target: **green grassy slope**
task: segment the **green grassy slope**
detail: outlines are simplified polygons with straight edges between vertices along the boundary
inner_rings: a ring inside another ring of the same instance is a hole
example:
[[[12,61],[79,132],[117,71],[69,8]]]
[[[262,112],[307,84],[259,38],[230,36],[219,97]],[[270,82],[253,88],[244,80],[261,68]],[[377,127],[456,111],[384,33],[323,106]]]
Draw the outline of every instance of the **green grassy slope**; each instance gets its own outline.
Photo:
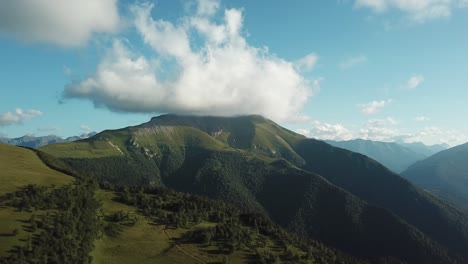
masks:
[[[192,195],[175,192],[170,190],[154,188],[144,189],[130,189],[114,188],[98,191],[97,196],[102,202],[102,210],[103,218],[107,224],[115,223],[119,228],[116,234],[111,235],[105,232],[103,236],[97,243],[93,255],[94,263],[223,263],[227,260],[231,263],[262,263],[261,258],[266,263],[272,263],[275,259],[284,263],[355,263],[361,262],[314,241],[307,241],[291,235],[257,215],[243,213],[236,208],[223,203]],[[122,221],[109,220],[116,212],[124,216]],[[130,225],[124,223],[130,219],[139,219]]]
[[[0,233],[0,263],[67,262],[74,258],[82,249],[85,255],[80,255],[80,263],[180,263],[251,263],[279,261],[286,263],[361,263],[355,259],[314,241],[306,241],[293,236],[259,216],[244,214],[233,206],[204,198],[163,189],[140,189],[118,188],[114,190],[96,189],[95,183],[79,180],[72,184],[73,178],[69,176],[50,169],[31,150],[1,145],[2,171],[0,182],[6,185],[16,180],[9,175],[16,175],[20,181],[12,185],[1,194],[0,227],[6,231]],[[224,228],[230,232],[243,231],[239,235],[249,235],[249,239],[238,240],[238,235],[226,240],[217,231]],[[195,239],[200,232],[213,232],[214,236],[209,243],[201,242]],[[97,239],[90,258],[86,256],[95,235]],[[56,166],[61,164],[41,153],[51,165]],[[82,238],[80,233],[75,233],[78,229],[87,232]],[[115,215],[125,215],[115,221]],[[18,233],[12,234],[13,229],[18,229]],[[55,184],[48,188],[45,183]],[[81,248],[85,243],[87,249]],[[55,245],[46,243],[60,243]]]
[[[433,259],[432,263],[444,263],[448,253],[452,256],[463,255],[468,241],[466,217],[455,209],[422,192],[400,177],[374,161],[364,156],[337,148],[322,142],[311,140],[282,128],[271,121],[258,116],[226,118],[220,117],[195,117],[166,115],[157,117],[142,125],[114,131],[106,131],[86,140],[75,143],[84,146],[77,154],[73,152],[74,144],[51,145],[41,149],[47,153],[61,157],[62,161],[83,174],[108,182],[133,186],[166,186],[182,191],[200,194],[233,203],[245,209],[258,210],[284,226],[313,238],[317,238],[352,253],[367,257],[393,256],[414,263],[427,263],[426,259]],[[387,232],[384,226],[392,226],[392,232]]]
[[[73,182],[72,177],[48,168],[38,157],[35,152],[28,149],[8,145],[0,144],[0,196],[20,190],[24,186],[32,184],[43,186],[47,186],[54,185],[59,186]],[[22,245],[31,234],[25,230],[23,221],[27,221],[31,216],[31,212],[23,211],[18,211],[13,208],[2,203],[0,207],[0,256],[5,256],[8,249],[15,245]],[[13,230],[17,230],[17,235],[12,237]],[[40,214],[45,214],[47,211],[41,211]]]
[[[36,153],[30,150],[23,148],[8,145],[0,144],[0,195],[3,195],[7,193],[13,192],[22,187],[29,184],[46,185],[52,185],[50,184],[60,185],[70,183],[73,179],[72,177],[56,171],[49,168],[37,157]]]

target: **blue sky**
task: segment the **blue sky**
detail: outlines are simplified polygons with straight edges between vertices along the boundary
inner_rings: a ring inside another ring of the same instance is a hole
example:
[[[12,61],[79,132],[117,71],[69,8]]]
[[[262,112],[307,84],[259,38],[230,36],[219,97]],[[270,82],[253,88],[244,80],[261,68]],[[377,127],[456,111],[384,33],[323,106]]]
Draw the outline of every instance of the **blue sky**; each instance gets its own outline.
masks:
[[[161,0],[155,1],[103,0],[92,6],[93,0],[56,2],[51,0],[19,0],[0,3],[0,136],[17,137],[25,134],[70,136],[88,132],[140,124],[161,113],[226,115],[262,114],[287,127],[311,137],[342,140],[360,138],[388,141],[422,141],[428,144],[445,142],[454,145],[468,142],[468,123],[463,119],[468,111],[468,34],[468,0],[366,0],[316,1],[218,1],[210,0],[188,1]]]

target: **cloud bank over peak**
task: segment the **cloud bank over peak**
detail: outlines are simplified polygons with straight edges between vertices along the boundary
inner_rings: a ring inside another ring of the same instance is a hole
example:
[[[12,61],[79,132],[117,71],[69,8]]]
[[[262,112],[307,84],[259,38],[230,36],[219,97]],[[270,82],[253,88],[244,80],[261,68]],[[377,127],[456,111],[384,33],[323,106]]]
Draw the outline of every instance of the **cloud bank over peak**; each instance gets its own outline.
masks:
[[[117,0],[82,0],[78,1],[72,0],[5,0],[0,2],[0,34],[4,34],[27,42],[34,42],[49,43],[66,47],[72,47],[81,46],[87,43],[93,33],[104,32],[112,32],[116,31],[119,23],[119,17],[117,4]]]
[[[306,79],[298,68],[298,61],[302,70],[310,70],[317,61],[317,57],[311,54],[295,62],[279,58],[269,52],[267,48],[257,48],[248,44],[242,33],[243,23],[243,12],[238,9],[225,9],[221,20],[214,18],[220,12],[218,1],[200,0],[195,12],[174,23],[151,17],[152,4],[132,5],[131,10],[134,17],[134,25],[142,40],[154,51],[154,57],[146,57],[133,51],[121,40],[115,40],[113,46],[102,59],[95,73],[88,78],[66,85],[64,92],[64,98],[78,98],[90,100],[98,107],[105,107],[113,111],[151,113],[167,112],[185,114],[238,115],[243,114],[261,114],[278,121],[285,121],[300,116],[300,110],[317,88],[318,82]]]

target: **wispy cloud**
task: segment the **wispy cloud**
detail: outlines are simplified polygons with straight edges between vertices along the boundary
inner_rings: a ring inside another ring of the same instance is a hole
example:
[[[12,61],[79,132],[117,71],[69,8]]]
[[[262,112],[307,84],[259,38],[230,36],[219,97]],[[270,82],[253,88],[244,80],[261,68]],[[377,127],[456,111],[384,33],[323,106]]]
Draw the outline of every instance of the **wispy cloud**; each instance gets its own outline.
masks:
[[[360,55],[362,56],[351,57],[339,63],[339,67],[342,69],[349,69],[365,63],[368,62],[368,58],[366,56]]]
[[[461,8],[466,6],[466,0],[394,0],[356,0],[354,5],[358,8],[368,8],[378,14],[386,12],[390,10],[397,10],[404,13],[410,20],[417,22],[424,22],[430,20],[439,18],[450,17],[454,9]]]
[[[411,76],[408,80],[406,84],[407,89],[408,89],[412,90],[417,88],[418,87],[423,83],[425,79],[423,75],[417,74],[412,76]]]
[[[6,126],[14,124],[20,124],[24,122],[24,121],[28,121],[34,118],[43,114],[41,111],[33,109],[24,110],[18,107],[15,111],[11,112],[11,111],[4,113],[0,114],[0,126]]]
[[[85,125],[80,125],[80,130],[85,133],[88,133],[92,131],[92,130],[89,126]]]
[[[84,46],[94,32],[113,32],[117,29],[119,22],[119,17],[117,4],[117,0],[82,0],[78,1],[34,0],[16,0],[14,1],[0,1],[0,33],[28,42],[33,42],[50,43],[67,47]]]
[[[355,137],[353,132],[342,124],[335,124],[325,123],[318,121],[311,121],[310,128],[304,129],[298,129],[296,132],[310,138],[315,138],[325,140],[349,140]]]
[[[49,132],[58,131],[62,130],[62,128],[57,126],[42,126],[37,128],[37,131],[44,132]]]
[[[113,46],[102,59],[95,73],[88,78],[67,85],[64,92],[64,98],[78,98],[90,100],[98,107],[105,107],[113,111],[132,112],[163,112],[222,115],[249,114],[261,114],[278,121],[284,121],[300,114],[301,109],[315,90],[317,82],[305,78],[297,68],[297,63],[280,58],[269,52],[267,48],[258,48],[250,45],[243,35],[243,14],[241,9],[226,9],[221,20],[215,19],[215,13],[219,13],[219,1],[199,0],[197,10],[175,23],[160,19],[156,19],[151,16],[153,4],[134,5],[131,9],[134,16],[134,25],[145,43],[154,50],[155,58],[148,58],[129,48],[123,41],[115,40]],[[168,61],[176,65],[176,71],[165,74],[174,78],[164,78],[160,73],[163,65]],[[315,63],[317,56],[308,54],[300,64],[306,70],[311,69]],[[196,34],[202,44],[193,49],[194,39],[191,34]]]
[[[304,72],[311,71],[314,67],[316,64],[318,60],[318,56],[316,54],[312,53],[313,54],[309,54],[304,57],[300,59],[295,62],[295,66],[297,69],[298,70]]]
[[[368,103],[360,104],[358,104],[358,106],[363,114],[369,115],[377,113],[383,108],[392,102],[392,99],[387,99],[389,100],[372,101]]]
[[[423,122],[430,121],[430,118],[425,116],[416,116],[414,120],[419,122]]]

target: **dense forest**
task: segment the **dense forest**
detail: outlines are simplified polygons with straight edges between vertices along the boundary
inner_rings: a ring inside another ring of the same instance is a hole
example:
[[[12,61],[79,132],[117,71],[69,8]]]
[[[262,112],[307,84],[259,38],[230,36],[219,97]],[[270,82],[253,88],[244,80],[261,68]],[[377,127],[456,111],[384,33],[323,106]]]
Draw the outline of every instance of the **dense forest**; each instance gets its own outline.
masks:
[[[93,180],[78,180],[75,184],[67,185],[61,188],[41,187],[34,185],[29,185],[16,192],[1,197],[2,203],[7,206],[11,206],[20,211],[30,211],[34,212],[26,224],[31,234],[25,246],[17,246],[11,250],[10,256],[1,259],[0,263],[92,263],[90,253],[94,247],[94,241],[99,235],[101,228],[97,212],[100,206],[99,202],[94,198],[94,192],[99,186]],[[15,236],[18,230],[12,230],[11,236]]]
[[[189,229],[176,243],[187,243],[216,245],[218,251],[212,253],[227,255],[240,250],[251,253],[251,263],[363,263],[363,262],[313,240],[308,240],[286,231],[261,214],[244,211],[235,206],[201,196],[178,192],[165,188],[116,187],[104,182],[100,188],[114,192],[116,196],[116,201],[135,207],[141,215],[156,223],[171,229]],[[30,185],[1,197],[2,204],[24,211],[32,212],[30,219],[25,222],[25,227],[31,234],[24,246],[16,246],[10,250],[10,255],[0,259],[0,263],[91,263],[93,259],[90,254],[94,247],[94,241],[103,236],[119,236],[123,229],[132,227],[139,220],[139,216],[123,211],[117,211],[110,214],[102,214],[100,208],[101,204],[95,197],[95,192],[100,187],[94,180],[78,180],[74,183],[59,188]],[[211,227],[191,229],[190,228],[202,222],[214,223]],[[265,245],[270,241],[275,241],[279,250],[273,250]],[[10,236],[15,236],[18,231],[13,229]],[[226,257],[226,264],[230,260]],[[383,259],[381,263],[387,263]]]

